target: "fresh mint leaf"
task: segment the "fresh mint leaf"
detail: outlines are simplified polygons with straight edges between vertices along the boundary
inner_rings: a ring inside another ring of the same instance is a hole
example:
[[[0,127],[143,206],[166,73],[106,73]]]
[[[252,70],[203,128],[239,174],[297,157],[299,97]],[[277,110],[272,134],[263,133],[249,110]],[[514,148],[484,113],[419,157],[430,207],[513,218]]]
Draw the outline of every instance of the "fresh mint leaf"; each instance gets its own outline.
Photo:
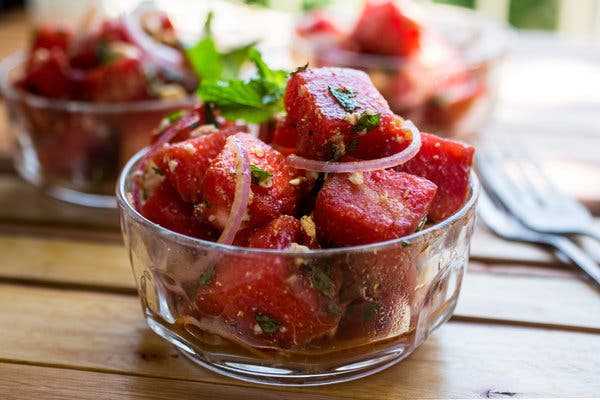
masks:
[[[268,335],[268,336],[272,336],[281,326],[281,322],[274,319],[265,314],[260,314],[256,313],[255,319],[258,324],[264,333]]]
[[[221,54],[222,64],[222,74],[221,79],[230,79],[234,78],[238,76],[240,71],[243,64],[249,60],[249,51],[257,45],[257,41],[254,41],[247,44],[232,49],[226,52]]]
[[[204,35],[202,39],[193,46],[185,50],[185,53],[194,73],[202,80],[216,80],[220,78],[222,73],[223,67],[221,57],[216,47],[216,44],[211,32],[211,26],[213,14],[209,11],[204,27]]]
[[[209,81],[203,81],[198,90],[198,94],[205,103],[213,103],[215,108],[221,111],[221,115],[230,120],[243,119],[251,123],[260,123],[266,121],[275,114],[284,110],[283,100],[288,74],[285,70],[271,70],[263,60],[260,52],[252,48],[249,52],[249,59],[254,62],[257,68],[257,75],[249,80],[232,79],[213,82]]]
[[[356,101],[354,99],[356,96],[356,92],[349,88],[343,87],[345,88],[337,88],[335,89],[328,85],[328,90],[331,95],[335,98],[345,111],[352,112],[356,109],[357,105]]]
[[[364,110],[357,123],[352,130],[353,133],[359,133],[363,131],[369,131],[379,126],[380,122],[380,113],[370,113]]]
[[[273,183],[273,174],[268,171],[261,168],[253,164],[250,164],[251,178],[251,183],[267,188],[272,187]]]

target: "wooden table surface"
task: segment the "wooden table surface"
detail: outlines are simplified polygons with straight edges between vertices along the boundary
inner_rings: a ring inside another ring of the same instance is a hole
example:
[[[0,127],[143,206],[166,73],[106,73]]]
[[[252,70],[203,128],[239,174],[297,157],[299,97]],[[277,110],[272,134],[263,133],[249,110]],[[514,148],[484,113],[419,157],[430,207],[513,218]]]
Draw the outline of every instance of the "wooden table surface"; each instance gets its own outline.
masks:
[[[0,162],[0,399],[98,399],[299,398],[347,398],[370,399],[438,398],[600,397],[600,294],[587,284],[581,273],[543,248],[500,240],[479,225],[473,238],[471,260],[455,315],[406,360],[379,374],[349,383],[307,388],[272,388],[245,383],[216,375],[192,364],[150,330],[143,319],[127,255],[121,241],[116,212],[82,208],[50,199],[20,180],[11,169],[5,152]],[[508,63],[498,111],[488,133],[535,144],[556,180],[595,207],[599,202],[600,179],[596,179],[600,169],[599,92],[588,91],[590,83],[581,83],[585,96],[563,81],[550,86],[566,88],[568,96],[562,108],[557,100],[549,105],[524,91],[519,82],[537,76],[530,68],[544,57],[533,58],[532,54],[546,54],[565,65],[580,66],[580,73],[560,79],[585,79],[585,73],[600,77],[600,49],[595,53],[563,43],[567,51],[549,52],[558,41],[542,37],[520,38]],[[0,58],[25,44],[27,25],[22,13],[0,18]],[[555,172],[566,169],[584,170],[588,180],[579,186]],[[0,147],[6,151],[8,145],[6,124],[3,107],[0,116]],[[588,241],[583,244],[600,259],[600,245]],[[540,84],[536,90],[553,91]],[[551,68],[558,68],[556,63],[546,59]]]

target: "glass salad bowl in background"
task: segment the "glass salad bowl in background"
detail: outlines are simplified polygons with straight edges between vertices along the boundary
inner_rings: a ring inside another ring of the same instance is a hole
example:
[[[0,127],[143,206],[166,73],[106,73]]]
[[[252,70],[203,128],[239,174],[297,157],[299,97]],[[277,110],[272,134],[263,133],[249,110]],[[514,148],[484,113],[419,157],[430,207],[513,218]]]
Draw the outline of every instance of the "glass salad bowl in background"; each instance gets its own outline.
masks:
[[[165,116],[177,111],[192,108],[198,99],[192,95],[179,99],[170,100],[158,99],[135,101],[98,103],[85,101],[54,99],[28,93],[13,86],[16,78],[22,73],[25,60],[24,53],[15,53],[3,60],[0,66],[0,88],[8,109],[9,122],[16,145],[13,156],[16,169],[24,179],[59,199],[88,206],[115,207],[114,189],[120,169],[135,152],[149,144],[151,134]]]
[[[412,121],[424,131],[452,138],[473,141],[491,114],[496,98],[501,63],[507,49],[510,31],[503,23],[483,17],[478,13],[461,8],[437,4],[411,4],[407,2],[371,2],[366,4],[380,4],[371,8],[367,7],[359,20],[360,9],[354,8],[356,13],[350,12],[353,8],[339,2],[327,8],[303,16],[296,25],[293,40],[293,57],[299,65],[308,62],[311,67],[326,66],[350,67],[365,70],[370,76],[377,89],[383,94],[394,112]],[[368,51],[362,51],[359,45],[353,42],[359,22],[370,20],[372,25],[383,25],[387,23],[412,24],[420,31],[420,44],[410,44],[410,28],[406,31],[407,43],[400,43],[404,48],[395,53],[386,43],[393,46],[402,41],[390,34],[390,29],[380,32],[373,30],[361,33],[361,41],[376,38],[375,43],[367,43]],[[386,19],[398,9],[407,20]]]
[[[132,182],[145,150],[137,154],[124,168],[117,187],[117,198],[125,244],[130,256],[144,315],[152,330],[175,346],[196,363],[221,374],[249,381],[277,385],[318,385],[351,380],[377,372],[398,362],[414,351],[433,331],[450,318],[455,306],[468,259],[469,245],[474,223],[479,184],[473,173],[470,180],[470,195],[462,208],[442,222],[400,239],[363,246],[303,251],[245,248],[196,239],[167,230],[143,217],[132,204]],[[326,333],[310,336],[314,326],[328,326]],[[296,321],[287,329],[279,329],[281,321]]]

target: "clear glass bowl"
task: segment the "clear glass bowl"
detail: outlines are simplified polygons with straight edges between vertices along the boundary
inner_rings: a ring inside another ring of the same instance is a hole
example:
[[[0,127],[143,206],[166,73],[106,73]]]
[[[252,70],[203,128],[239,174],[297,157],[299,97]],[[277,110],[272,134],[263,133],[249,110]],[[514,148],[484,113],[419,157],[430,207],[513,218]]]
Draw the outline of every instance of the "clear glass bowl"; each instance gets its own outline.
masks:
[[[437,4],[419,4],[424,26],[437,31],[436,37],[448,43],[458,54],[458,58],[463,60],[462,68],[448,59],[448,53],[430,42],[424,42],[423,47],[429,49],[424,62],[409,58],[361,53],[344,49],[318,36],[304,36],[295,31],[292,43],[292,54],[298,66],[308,62],[311,67],[326,66],[350,67],[367,71],[374,84],[386,99],[394,112],[414,122],[420,130],[452,138],[473,142],[492,112],[496,99],[501,63],[506,53],[509,40],[512,33],[508,27],[499,21],[486,18],[476,12],[462,8]],[[324,15],[342,27],[351,27],[355,25],[359,10],[340,4],[325,9]],[[310,16],[302,17],[297,26],[305,23]]]
[[[131,204],[132,175],[144,151],[135,156],[124,168],[117,187],[117,197],[124,240],[129,253],[144,315],[152,330],[176,346],[193,361],[215,372],[247,381],[276,385],[318,385],[351,380],[377,372],[398,362],[414,351],[433,331],[450,318],[455,306],[468,260],[470,240],[474,225],[479,183],[475,175],[471,175],[470,196],[462,208],[443,222],[401,239],[363,246],[304,251],[254,249],[219,244],[189,237],[167,230],[146,219]]]
[[[24,179],[59,199],[88,206],[103,207],[115,207],[114,189],[120,171],[126,161],[138,151],[149,144],[151,134],[163,117],[175,111],[192,107],[196,99],[191,97],[175,101],[156,100],[115,103],[97,103],[51,99],[29,94],[14,87],[13,83],[22,71],[25,58],[21,51],[6,58],[0,65],[0,88],[7,107],[10,125],[16,148],[12,154],[16,169]]]

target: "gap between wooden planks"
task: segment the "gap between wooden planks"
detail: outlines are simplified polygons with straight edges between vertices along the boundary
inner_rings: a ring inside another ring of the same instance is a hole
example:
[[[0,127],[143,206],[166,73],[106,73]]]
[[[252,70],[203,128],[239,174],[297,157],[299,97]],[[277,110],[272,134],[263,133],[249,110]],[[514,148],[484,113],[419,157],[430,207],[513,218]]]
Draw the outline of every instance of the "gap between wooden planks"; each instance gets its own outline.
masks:
[[[321,388],[301,388],[300,392],[365,399],[378,398],[396,399],[403,398],[477,397],[490,391],[517,393],[521,397],[590,396],[600,392],[600,382],[596,379],[600,364],[600,335],[595,334],[534,329],[502,325],[456,322],[451,321],[442,327],[414,354],[397,366],[371,377],[353,382]],[[252,386],[218,376],[196,366],[179,355],[173,347],[150,331],[143,319],[138,300],[131,296],[4,285],[0,285],[0,304],[8,305],[0,315],[0,362],[139,376]]]
[[[490,267],[485,264],[470,262],[471,272],[466,273],[456,313],[456,317],[492,321],[509,321],[515,323],[535,324],[550,328],[590,330],[600,330],[600,296],[588,284],[572,271],[552,268],[539,269],[532,274],[527,274],[532,267],[520,268],[511,265],[499,273],[487,272],[499,266]],[[0,236],[0,281],[41,286],[47,286],[135,295],[136,289],[127,253],[122,245],[110,243],[93,243],[85,241],[70,241],[23,237]],[[519,273],[510,273],[511,268]]]

